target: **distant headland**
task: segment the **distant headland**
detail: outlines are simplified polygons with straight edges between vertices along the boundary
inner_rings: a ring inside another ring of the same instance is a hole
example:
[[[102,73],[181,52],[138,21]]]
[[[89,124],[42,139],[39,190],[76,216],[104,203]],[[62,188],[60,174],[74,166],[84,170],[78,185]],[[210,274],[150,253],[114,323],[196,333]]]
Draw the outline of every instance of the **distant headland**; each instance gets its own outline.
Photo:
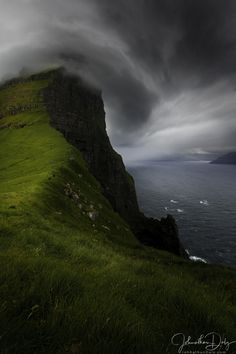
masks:
[[[225,154],[210,162],[212,164],[236,164],[236,152],[232,152]]]

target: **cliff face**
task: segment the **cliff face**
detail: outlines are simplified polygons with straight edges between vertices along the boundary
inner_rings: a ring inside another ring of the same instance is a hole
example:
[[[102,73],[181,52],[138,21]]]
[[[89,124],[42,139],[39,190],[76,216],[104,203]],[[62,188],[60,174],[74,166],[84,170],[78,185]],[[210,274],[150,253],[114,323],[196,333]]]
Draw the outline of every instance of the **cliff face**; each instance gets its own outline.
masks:
[[[37,111],[46,106],[50,119],[50,124],[64,135],[65,139],[80,150],[91,172],[100,183],[103,193],[115,211],[127,222],[138,239],[144,244],[166,250],[178,255],[187,256],[179,240],[178,229],[175,221],[171,216],[158,220],[145,217],[139,210],[133,178],[127,172],[120,155],[113,150],[106,132],[104,104],[100,92],[88,86],[77,77],[70,75],[63,69],[58,69],[22,78],[14,79],[4,84],[5,96],[1,103],[0,118],[7,115],[13,115],[29,111]],[[36,81],[40,94],[34,92],[33,86]],[[12,87],[16,87],[16,92],[12,91]],[[19,89],[23,84],[24,90]],[[8,102],[5,108],[4,102]]]
[[[178,229],[173,217],[169,216],[160,220],[145,217],[139,210],[133,178],[127,172],[123,163],[121,156],[114,151],[111,145],[106,131],[104,106],[100,92],[88,86],[76,76],[70,75],[62,68],[56,70],[48,71],[25,78],[18,78],[5,83],[2,87],[4,94],[0,102],[0,117],[10,116],[29,111],[36,112],[46,107],[50,118],[50,124],[64,135],[65,139],[80,150],[91,172],[100,183],[104,196],[108,199],[114,210],[126,221],[137,238],[144,244],[169,251],[178,255],[187,256],[179,240]]]
[[[83,156],[87,163],[91,172],[101,184],[103,193],[110,202],[114,210],[120,214],[130,226],[137,238],[143,243],[147,245],[167,250],[176,254],[186,256],[186,254],[179,240],[178,229],[174,219],[170,216],[160,221],[152,219],[146,218],[139,210],[133,178],[127,172],[123,163],[121,156],[113,150],[106,132],[104,104],[100,92],[92,88],[85,85],[81,80],[74,76],[68,74],[62,69],[49,74],[52,75],[51,83],[44,91],[44,99],[50,118],[51,125],[61,132],[69,143],[73,144],[82,152]]]
[[[76,77],[65,75],[61,69],[55,75],[50,86],[44,92],[45,101],[51,120],[51,125],[61,132],[65,135],[66,140],[78,148],[82,153],[89,167],[90,171],[100,183],[104,194],[110,202],[114,209],[128,222],[135,219],[139,213],[139,211],[133,179],[126,171],[121,156],[113,150],[106,132],[104,107],[100,92],[87,87]]]

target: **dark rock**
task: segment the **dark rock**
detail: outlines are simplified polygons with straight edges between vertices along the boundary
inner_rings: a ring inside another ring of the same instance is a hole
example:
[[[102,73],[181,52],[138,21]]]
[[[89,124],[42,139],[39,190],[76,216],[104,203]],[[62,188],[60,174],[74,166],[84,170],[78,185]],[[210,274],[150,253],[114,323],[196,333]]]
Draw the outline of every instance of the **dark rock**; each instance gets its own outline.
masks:
[[[80,80],[76,77],[67,75],[61,69],[55,72],[51,85],[44,91],[46,104],[51,120],[51,125],[63,133],[68,142],[79,148],[88,165],[91,172],[100,183],[104,194],[110,202],[114,209],[128,222],[137,217],[139,211],[133,179],[126,171],[121,156],[113,150],[106,132],[104,105],[100,92],[87,86]]]
[[[141,217],[134,228],[134,232],[136,236],[143,244],[171,252],[184,257],[188,258],[187,254],[179,239],[179,234],[177,225],[174,218],[170,215],[167,215],[167,217],[160,220],[145,217],[145,216]]]

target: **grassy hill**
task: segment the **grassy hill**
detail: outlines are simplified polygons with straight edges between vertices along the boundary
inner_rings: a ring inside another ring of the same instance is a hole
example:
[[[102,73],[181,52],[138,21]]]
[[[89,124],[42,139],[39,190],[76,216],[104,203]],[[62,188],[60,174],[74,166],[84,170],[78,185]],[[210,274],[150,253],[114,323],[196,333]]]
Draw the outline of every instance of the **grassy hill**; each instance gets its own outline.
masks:
[[[203,333],[215,331],[231,340],[236,340],[236,271],[226,267],[192,263],[168,253],[145,247],[139,244],[124,221],[112,209],[109,203],[102,195],[99,184],[89,172],[78,150],[67,143],[61,134],[49,125],[49,118],[43,104],[42,89],[48,85],[49,79],[13,83],[0,89],[0,144],[0,194],[1,198],[0,268],[0,353],[103,353],[135,353],[150,354],[177,353],[178,348],[171,345],[170,340],[175,333],[182,332],[197,338]],[[231,352],[236,353],[236,347],[231,346]]]

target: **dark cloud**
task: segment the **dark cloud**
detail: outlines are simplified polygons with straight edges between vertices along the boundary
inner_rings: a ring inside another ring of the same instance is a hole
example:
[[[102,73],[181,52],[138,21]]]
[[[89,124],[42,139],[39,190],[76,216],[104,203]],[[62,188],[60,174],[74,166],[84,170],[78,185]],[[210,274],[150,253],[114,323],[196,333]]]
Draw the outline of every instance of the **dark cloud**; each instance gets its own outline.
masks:
[[[108,63],[113,63],[112,53],[110,53],[110,61],[103,63],[98,60],[93,59],[89,59],[82,55],[68,52],[67,54],[62,53],[61,58],[70,66],[71,62],[76,71],[80,71],[80,75],[84,76],[87,80],[92,81],[94,85],[98,86],[102,85],[103,89],[103,94],[106,98],[106,104],[112,107],[113,111],[113,125],[118,128],[123,126],[127,129],[132,131],[136,127],[144,126],[151,114],[153,108],[158,102],[158,97],[156,93],[149,90],[141,80],[137,78],[126,68],[119,67],[119,65],[115,68]]]
[[[130,75],[129,72],[123,71],[124,72],[114,74],[106,77],[104,81],[105,85],[108,89],[104,88],[104,93],[110,106],[112,106],[114,113],[116,119],[114,123],[119,126],[123,125],[128,129],[135,129],[136,126],[143,126],[149,118],[153,108],[158,102],[158,98],[157,95],[147,89],[143,83]],[[112,87],[112,91],[108,88]],[[115,79],[115,85],[113,84]]]
[[[107,113],[108,130],[114,145],[125,146],[124,154],[134,157],[135,153],[146,158],[174,154],[204,153],[236,148],[235,136],[236,96],[236,32],[235,28],[236,12],[236,4],[234,0],[123,0],[116,1],[102,0],[15,0],[0,0],[1,7],[0,20],[0,53],[1,57],[0,72],[1,78],[9,73],[15,74],[24,65],[36,70],[46,66],[65,65],[68,69],[81,75],[88,81],[102,89]]]
[[[115,3],[107,0],[100,0],[99,10],[104,21],[119,34],[128,45],[130,55],[144,65],[147,71],[154,71],[154,75],[158,72],[163,79],[170,79],[171,73],[175,76],[177,72],[200,75],[203,80],[206,73],[208,77],[213,75],[217,78],[222,74],[235,72],[236,40],[236,32],[234,27],[236,15],[236,3],[232,0],[180,0],[176,1],[172,0],[146,1],[142,0],[138,1],[119,1]]]
[[[181,22],[182,30],[182,38],[177,45],[175,55],[172,62],[174,69],[177,66],[181,73],[189,74],[194,73],[201,77],[201,82],[205,81],[208,85],[210,80],[217,80],[220,76],[228,74],[235,73],[236,45],[236,34],[233,23],[236,17],[236,8],[233,1],[213,0],[199,1],[190,0],[184,2],[185,5],[183,9]]]

